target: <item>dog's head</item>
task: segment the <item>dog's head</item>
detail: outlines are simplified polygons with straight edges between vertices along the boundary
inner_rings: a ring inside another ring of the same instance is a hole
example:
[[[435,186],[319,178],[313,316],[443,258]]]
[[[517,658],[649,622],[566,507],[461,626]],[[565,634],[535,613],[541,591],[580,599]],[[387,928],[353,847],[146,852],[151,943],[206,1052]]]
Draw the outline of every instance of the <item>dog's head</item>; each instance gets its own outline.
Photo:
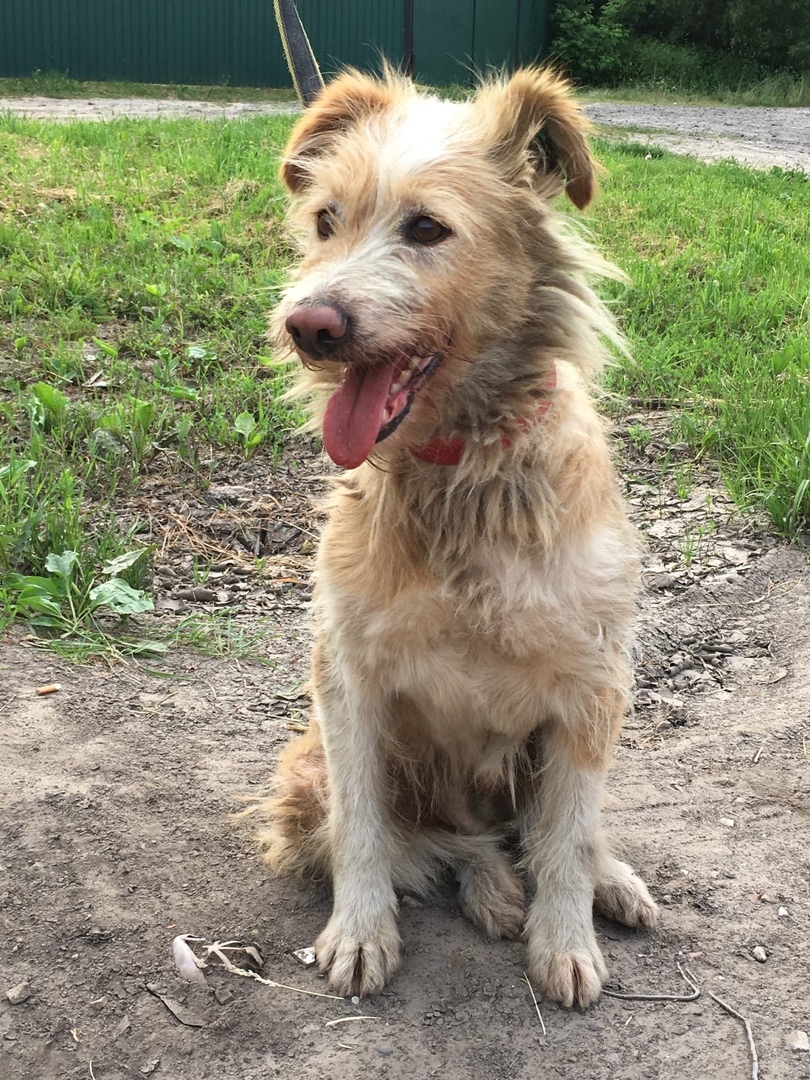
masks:
[[[528,69],[487,84],[468,102],[448,102],[421,92],[408,81],[390,73],[381,81],[351,71],[332,81],[297,123],[285,152],[281,174],[293,197],[291,215],[303,257],[275,317],[280,342],[293,346],[304,364],[329,455],[341,466],[356,468],[376,449],[414,445],[437,432],[479,426],[503,409],[510,381],[538,382],[537,359],[527,366],[539,343],[560,337],[559,314],[546,312],[538,290],[565,291],[559,281],[580,267],[560,234],[549,202],[564,190],[580,209],[589,203],[595,191],[595,167],[585,139],[587,125],[564,80],[547,71]]]

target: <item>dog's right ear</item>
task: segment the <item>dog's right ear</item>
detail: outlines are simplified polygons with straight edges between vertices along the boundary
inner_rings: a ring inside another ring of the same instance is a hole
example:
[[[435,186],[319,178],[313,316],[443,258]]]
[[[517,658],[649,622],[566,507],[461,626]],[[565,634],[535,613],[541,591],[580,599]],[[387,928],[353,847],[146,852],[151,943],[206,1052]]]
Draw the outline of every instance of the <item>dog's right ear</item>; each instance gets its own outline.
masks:
[[[389,108],[395,97],[394,88],[388,83],[378,81],[357,71],[351,70],[342,74],[326,86],[295,125],[283,156],[280,174],[282,180],[294,195],[307,187],[310,177],[309,163],[325,152],[342,133],[365,118]]]

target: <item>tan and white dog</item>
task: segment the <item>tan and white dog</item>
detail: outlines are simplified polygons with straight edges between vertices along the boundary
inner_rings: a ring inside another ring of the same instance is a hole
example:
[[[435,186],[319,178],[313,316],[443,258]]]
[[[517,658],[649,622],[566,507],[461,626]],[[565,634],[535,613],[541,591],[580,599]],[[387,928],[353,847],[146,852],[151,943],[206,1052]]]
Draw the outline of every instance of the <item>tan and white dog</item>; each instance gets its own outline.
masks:
[[[334,484],[317,565],[312,723],[281,757],[263,839],[268,861],[278,872],[320,872],[333,878],[335,910],[316,944],[318,962],[339,994],[379,991],[400,963],[396,889],[424,892],[443,871],[455,873],[464,912],[490,936],[526,935],[529,976],[551,999],[584,1006],[598,998],[606,970],[593,928],[592,907],[631,926],[653,926],[657,910],[642,880],[608,851],[599,827],[604,779],[632,688],[629,658],[638,572],[638,545],[622,504],[602,423],[588,391],[605,358],[603,339],[620,340],[610,316],[587,284],[589,274],[618,274],[566,223],[552,202],[563,190],[582,209],[595,193],[595,166],[586,141],[587,125],[564,80],[546,70],[529,69],[487,82],[469,102],[440,101],[390,72],[379,81],[351,71],[330,83],[295,126],[281,167],[303,256],[277,313],[278,338],[301,356],[302,382],[331,458],[348,471]],[[519,835],[518,873],[504,847],[505,834],[516,825]],[[526,914],[523,879],[533,893]]]

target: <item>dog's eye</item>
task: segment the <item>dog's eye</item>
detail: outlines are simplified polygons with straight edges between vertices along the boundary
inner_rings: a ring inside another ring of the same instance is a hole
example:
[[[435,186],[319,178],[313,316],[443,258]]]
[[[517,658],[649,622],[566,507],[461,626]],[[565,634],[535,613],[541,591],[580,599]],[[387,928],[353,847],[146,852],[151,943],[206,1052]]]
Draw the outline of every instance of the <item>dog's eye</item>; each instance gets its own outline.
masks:
[[[334,234],[334,220],[330,211],[324,209],[318,212],[317,219],[317,230],[318,234],[321,239],[328,239]]]
[[[449,236],[451,230],[435,219],[428,216],[420,216],[409,223],[407,230],[409,238],[421,245],[434,245]]]

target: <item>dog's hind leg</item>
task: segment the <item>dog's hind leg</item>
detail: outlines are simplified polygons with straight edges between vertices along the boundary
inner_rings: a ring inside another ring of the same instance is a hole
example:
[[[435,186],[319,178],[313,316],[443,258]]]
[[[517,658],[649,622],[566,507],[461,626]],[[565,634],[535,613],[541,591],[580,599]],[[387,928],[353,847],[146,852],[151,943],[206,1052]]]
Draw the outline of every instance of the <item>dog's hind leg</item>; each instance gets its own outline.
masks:
[[[643,881],[636,874],[630,865],[618,859],[602,846],[598,855],[598,866],[594,897],[594,907],[599,913],[630,927],[649,928],[656,926],[658,909]]]
[[[519,936],[525,919],[524,887],[508,858],[500,849],[502,837],[498,832],[468,836],[438,828],[418,829],[396,863],[395,882],[398,887],[421,893],[427,892],[435,879],[438,868],[442,866],[449,868],[457,879],[459,887],[459,901],[465,915],[490,938],[515,938]]]
[[[317,721],[314,717],[306,732],[289,743],[282,752],[274,777],[272,794],[247,811],[266,819],[267,824],[260,832],[258,838],[266,862],[279,874],[326,876],[330,873],[330,848],[328,826],[328,786],[325,754]]]
[[[460,902],[465,915],[489,937],[517,938],[520,934],[525,917],[525,906],[523,885],[504,854],[496,851],[487,851],[470,857],[460,863],[458,870]]]

